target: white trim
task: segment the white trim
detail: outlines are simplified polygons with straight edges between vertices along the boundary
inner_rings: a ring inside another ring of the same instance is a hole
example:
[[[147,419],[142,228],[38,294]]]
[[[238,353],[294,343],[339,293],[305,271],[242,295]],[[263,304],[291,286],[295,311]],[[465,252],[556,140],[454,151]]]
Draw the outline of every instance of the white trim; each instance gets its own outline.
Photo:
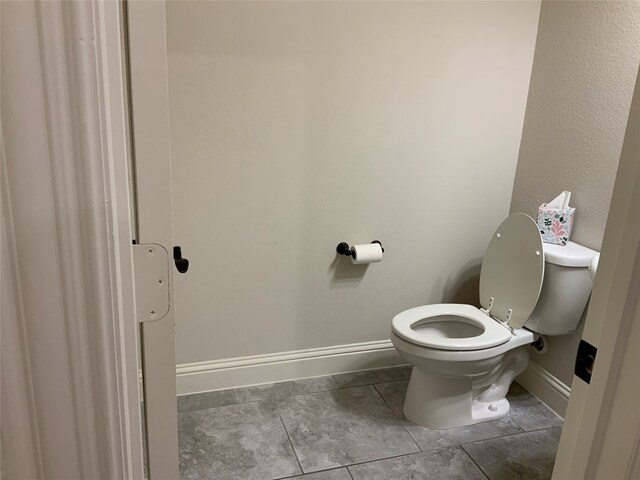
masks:
[[[515,380],[559,415],[564,418],[571,392],[571,388],[558,379],[547,370],[536,363],[531,362],[523,373],[518,376]]]
[[[294,351],[183,364],[177,365],[176,372],[177,394],[182,395],[271,382],[296,379],[406,364],[397,352],[389,340],[385,340]]]

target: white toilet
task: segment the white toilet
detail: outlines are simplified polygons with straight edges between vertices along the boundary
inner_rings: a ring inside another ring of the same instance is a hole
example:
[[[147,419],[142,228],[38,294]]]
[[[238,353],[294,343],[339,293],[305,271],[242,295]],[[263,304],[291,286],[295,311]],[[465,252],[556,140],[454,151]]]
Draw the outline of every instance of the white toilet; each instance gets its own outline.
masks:
[[[393,317],[391,339],[398,352],[414,366],[407,391],[404,407],[405,416],[418,425],[438,429],[458,427],[498,419],[508,414],[510,407],[505,397],[513,379],[525,369],[528,362],[528,347],[541,335],[563,335],[575,331],[588,300],[592,285],[589,264],[597,252],[572,242],[564,246],[543,244],[536,223],[526,214],[513,214],[503,221],[491,239],[483,261],[480,279],[480,309],[467,304],[437,304],[415,307]]]

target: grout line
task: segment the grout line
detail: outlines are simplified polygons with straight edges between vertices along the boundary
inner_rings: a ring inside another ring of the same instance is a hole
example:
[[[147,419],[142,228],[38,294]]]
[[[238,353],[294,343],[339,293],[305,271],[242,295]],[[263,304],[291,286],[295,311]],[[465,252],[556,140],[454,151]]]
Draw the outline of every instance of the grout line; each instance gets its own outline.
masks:
[[[348,474],[351,480],[355,480],[352,473],[349,468],[348,466],[346,467],[345,467]]]
[[[263,384],[246,386],[247,387],[238,387],[222,390],[220,391],[233,390],[234,392],[234,396],[237,404],[248,403],[254,401],[273,399],[275,400],[285,398],[315,393],[340,390],[341,388],[332,375],[323,375],[319,376],[306,378],[302,380],[331,377],[332,378],[336,386],[335,388],[324,388],[317,390],[303,391],[296,393],[280,396],[276,394],[276,385],[294,382],[297,380],[288,380],[284,381],[267,383]],[[265,386],[270,385],[273,387],[274,395],[258,399],[243,401],[238,400],[237,391],[247,389],[258,386]]]
[[[333,467],[326,469],[316,471],[307,473],[303,473],[303,475],[314,475],[318,473],[322,473],[341,470],[345,469],[348,473],[348,467],[346,466],[340,466],[338,467]],[[300,475],[293,475],[295,476],[279,477],[276,479],[272,479],[275,480],[287,480],[296,478],[296,477]],[[353,480],[353,478],[349,471],[349,475],[351,478]]]
[[[408,430],[404,421],[402,421],[402,425],[404,429],[412,440],[420,452],[426,452],[420,446],[409,430]]]
[[[239,389],[233,388],[231,389],[234,397],[236,401],[236,404],[244,403],[248,403],[246,402],[240,402],[238,397],[237,390]]]
[[[513,402],[506,397],[504,397],[508,400],[510,409],[508,415],[503,418],[508,418],[515,423],[515,425],[523,431],[525,431],[525,430],[516,419],[512,414],[513,412],[513,406],[514,408]]]
[[[508,419],[514,423],[517,428],[521,430],[520,432],[516,432],[515,434],[519,433],[523,433],[527,431],[509,414],[508,415],[502,418],[497,420],[498,421],[505,419]],[[505,435],[501,435],[504,436],[506,436],[511,435],[513,434],[509,434]],[[471,442],[466,442],[469,443]]]
[[[467,452],[463,445],[459,445],[458,448],[460,448],[466,455],[476,466],[485,477],[488,480],[490,480],[490,477],[488,475],[469,453],[470,452]]]
[[[282,417],[282,414],[278,405],[275,399],[272,399],[272,401],[275,406],[280,420],[293,452],[300,470],[300,474],[304,474],[305,472],[301,465],[299,458],[292,441],[289,433]]]
[[[499,439],[512,437],[518,435],[522,435],[524,434],[537,432],[554,428],[556,428],[559,426],[551,426],[547,427],[543,427],[538,429],[527,431],[518,432],[506,434],[501,436],[482,439],[472,441],[464,442],[457,445],[464,447],[464,445],[467,445],[480,442]]]
[[[189,393],[181,394],[176,394],[176,397],[179,398],[204,395],[215,393],[220,393],[235,389],[234,387],[230,387],[230,388],[215,390],[206,391]]]
[[[338,388],[331,388],[333,389],[314,390],[312,391],[296,393],[287,395],[279,396],[266,397],[258,399],[244,401],[242,402],[238,402],[238,404],[244,404],[258,401],[271,400],[280,400],[293,397],[312,394],[336,391],[341,390]]]
[[[356,385],[342,386],[335,377],[336,375],[355,374],[367,372],[373,372],[379,370],[387,370],[398,369],[403,368],[409,365],[396,365],[398,366],[387,367],[383,367],[374,369],[362,370],[354,372],[348,372],[337,374],[333,374],[334,380],[338,385],[340,389],[353,388],[353,387],[373,385],[384,383],[388,383],[392,382],[399,381],[409,380],[410,376],[400,378],[380,380]]]
[[[263,401],[269,399],[263,399],[259,400],[254,400],[246,402],[240,403],[232,403],[220,405],[216,405],[196,408],[187,410],[177,411],[178,414],[197,412],[205,410],[215,409],[233,406],[242,405]]]
[[[405,419],[398,416],[384,396],[378,389],[374,383],[373,387],[380,396],[392,412],[392,413],[400,422],[403,428],[412,440],[420,452],[424,451],[417,442],[416,440],[406,426]]]
[[[389,379],[377,381],[373,381],[373,382],[355,385],[344,386],[340,386],[339,389],[343,390],[353,388],[368,386],[373,386],[386,383],[391,383],[403,381],[409,381],[409,377],[404,377],[406,378],[398,378],[390,380]]]
[[[270,396],[242,401],[238,400],[235,390],[246,388],[251,388],[249,387],[240,387],[237,389],[234,388],[216,391],[217,392],[221,392],[229,390],[234,390],[233,395],[235,402],[222,405],[217,405],[178,412],[179,413],[185,413],[191,411],[195,411],[232,405],[239,405],[251,403],[268,400],[275,400],[298,396],[303,395],[341,390],[341,387],[318,390],[314,390],[306,392],[302,392],[281,396]],[[200,395],[204,395],[211,392],[201,392],[203,393],[198,393],[179,396],[177,397],[187,397],[193,395],[195,396]]]
[[[276,399],[281,399],[298,396],[325,392],[336,391],[340,390],[339,386],[338,388],[330,388],[317,390],[313,390],[309,391],[296,393],[285,395],[280,396],[276,396]]]
[[[524,432],[526,432],[526,431],[518,421],[514,418],[510,418],[516,425],[519,428]]]
[[[536,432],[549,429],[556,428],[560,427],[561,429],[563,428],[563,424],[559,424],[561,425],[554,425],[536,428],[529,430],[522,429],[523,431],[519,433],[529,433]],[[508,434],[510,435],[506,435],[504,436],[509,436],[513,434]],[[521,428],[522,428],[519,424],[517,425]]]
[[[547,410],[553,414],[554,416],[558,417],[564,421],[564,419],[561,415],[556,412],[543,401],[538,397],[521,384],[514,380],[513,384],[514,383],[517,383],[524,391],[528,395],[532,397],[534,399],[540,404]],[[510,403],[512,403],[511,400]]]
[[[545,402],[527,388],[518,382],[514,380],[513,384],[514,383],[516,383],[524,390],[535,399],[540,403],[548,410],[552,412],[552,413],[560,418],[564,421],[564,417],[558,413],[553,409]]]
[[[343,465],[342,467],[346,467],[348,469],[353,466],[364,465],[383,461],[393,459],[397,459],[402,457],[406,457],[414,455],[422,455],[435,452],[441,450],[449,449],[454,448],[458,448],[461,446],[457,445],[455,446],[451,446],[443,447],[427,451],[427,452],[420,451],[416,452],[412,452],[394,455],[377,459],[370,460],[348,464]],[[313,473],[318,473],[316,472],[310,472]]]
[[[508,418],[509,418],[520,428],[525,432],[541,430],[546,428],[550,428],[558,426],[563,426],[564,422],[564,420],[558,425],[554,425],[536,428],[529,430],[528,430],[520,424],[517,419],[509,415]],[[557,416],[560,418],[562,417]]]
[[[252,388],[252,386],[248,386],[250,387],[244,387],[234,388],[234,394],[236,397],[237,403],[240,404],[249,403],[253,401],[271,400],[275,400],[275,395],[270,396],[266,396],[262,398],[259,398],[251,400],[240,401],[238,396],[236,393],[238,390],[242,390],[250,388]],[[274,390],[274,394],[275,392],[275,383],[270,384],[266,383],[268,384],[262,384],[257,386],[263,386],[270,385]]]
[[[395,459],[408,456],[413,455],[423,454],[425,452],[418,451],[420,452],[413,452],[400,454],[387,457],[382,457],[382,458],[353,463],[344,465],[348,470],[350,467],[369,464],[391,459]],[[449,448],[448,446],[444,448]],[[312,472],[315,473],[317,472]]]
[[[374,389],[382,399],[391,411],[394,416],[399,420],[402,420],[395,412],[394,410],[384,396],[378,389],[376,385],[375,384],[373,385]]]
[[[243,401],[239,401],[234,391],[233,394],[235,402],[227,404],[204,407],[190,410],[179,411],[178,413],[185,413],[195,411],[205,410],[213,408],[219,408],[234,405],[241,405],[258,402],[269,400],[279,400],[304,395],[329,392],[336,392],[342,390],[339,386],[338,388],[334,388],[304,392],[296,393],[279,397],[279,396],[266,397]],[[201,392],[203,393],[190,394],[184,396],[197,395],[203,395],[212,392]],[[219,391],[234,390],[236,389],[226,389]],[[354,388],[358,388],[356,387],[347,387],[344,389]],[[249,387],[238,387],[241,388],[251,388]],[[361,385],[365,387],[370,385]]]
[[[299,379],[286,380],[273,382],[267,382],[259,384],[225,388],[223,389],[199,392],[182,394],[177,395],[177,397],[185,397],[206,394],[216,392],[222,392],[232,390],[235,398],[235,391],[247,388],[269,385],[274,385],[298,381],[301,380],[306,380],[331,377],[336,384],[337,388],[320,391],[324,391],[339,390],[345,388],[351,388],[357,386],[364,386],[397,381],[408,380],[410,376],[400,378],[375,381],[363,384],[348,386],[341,386],[339,382],[337,381],[336,376],[348,374],[355,374],[369,372],[373,372],[381,370],[391,370],[398,369],[410,366],[409,363],[405,365],[396,365],[388,367],[382,367],[371,369],[360,370],[353,372],[344,372],[336,374],[319,375],[311,377],[307,377]],[[246,402],[236,402],[239,403],[248,403]],[[311,394],[316,392],[307,392]]]
[[[411,439],[412,439],[414,443],[417,447],[420,453],[421,452],[426,452],[420,446],[409,430],[408,430],[406,426],[405,421],[402,421],[402,425],[405,430],[408,434]]]

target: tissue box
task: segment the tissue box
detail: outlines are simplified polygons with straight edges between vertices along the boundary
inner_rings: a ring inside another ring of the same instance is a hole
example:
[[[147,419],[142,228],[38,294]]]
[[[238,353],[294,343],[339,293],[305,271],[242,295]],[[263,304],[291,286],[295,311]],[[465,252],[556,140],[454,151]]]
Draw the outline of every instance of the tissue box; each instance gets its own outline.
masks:
[[[542,238],[543,242],[558,245],[566,245],[569,240],[574,220],[575,208],[573,207],[560,208],[548,207],[547,204],[542,204],[538,210],[537,222]]]

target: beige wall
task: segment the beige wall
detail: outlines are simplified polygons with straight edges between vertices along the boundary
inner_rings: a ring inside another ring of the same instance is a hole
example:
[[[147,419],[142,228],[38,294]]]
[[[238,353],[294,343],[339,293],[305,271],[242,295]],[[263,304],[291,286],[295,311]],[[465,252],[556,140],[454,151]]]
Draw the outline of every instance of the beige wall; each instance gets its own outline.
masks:
[[[177,363],[388,339],[391,316],[414,305],[452,300],[473,301],[477,294],[476,275],[490,235],[508,212],[525,111],[539,11],[539,2],[319,3],[276,3],[178,2],[167,6],[175,240],[192,263],[189,273],[176,279]],[[383,263],[363,267],[335,257],[335,246],[341,241],[360,243],[381,239],[386,249]]]
[[[577,209],[572,240],[598,250],[601,245],[640,59],[640,2],[566,2],[544,1],[542,5],[532,74],[522,139],[510,211],[535,215],[539,205],[565,190],[573,192],[572,203]],[[544,357],[533,353],[532,358],[569,386],[572,380],[575,354],[582,330],[582,321],[579,330],[572,335],[550,338],[550,350]]]

